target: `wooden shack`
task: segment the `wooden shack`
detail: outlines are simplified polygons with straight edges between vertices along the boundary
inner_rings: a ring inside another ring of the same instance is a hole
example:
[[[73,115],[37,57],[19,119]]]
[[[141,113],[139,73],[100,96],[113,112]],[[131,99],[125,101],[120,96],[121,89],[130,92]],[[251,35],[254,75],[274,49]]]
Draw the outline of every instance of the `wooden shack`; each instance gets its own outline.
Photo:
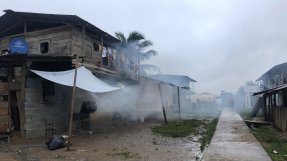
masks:
[[[262,104],[263,106],[261,107],[266,121],[270,121],[274,123],[275,126],[283,131],[286,131],[287,129],[287,84],[285,84],[274,88],[255,93],[254,95],[262,95],[262,99],[263,103]]]
[[[68,118],[71,95],[71,88],[54,83],[44,79],[30,72],[30,69],[46,71],[61,71],[74,68],[75,57],[78,56],[80,61],[79,64],[86,66],[96,74],[108,77],[121,77],[115,67],[114,61],[116,57],[116,48],[117,39],[88,22],[74,15],[63,15],[21,12],[17,12],[10,10],[5,10],[5,14],[0,17],[0,118],[0,133],[9,133],[12,131],[20,131],[22,136],[29,138],[42,137],[47,135],[47,130],[52,128],[56,132],[67,131]],[[88,95],[79,97],[85,99],[89,99]],[[85,91],[80,91],[80,94],[85,95]]]
[[[260,108],[261,108],[264,114],[265,120],[273,122],[275,126],[283,131],[287,131],[287,81],[287,63],[283,63],[273,67],[262,75],[261,77],[256,80],[261,84],[262,90],[259,92],[254,93],[254,95],[258,95],[261,96],[261,103],[258,101],[253,110],[258,112]]]

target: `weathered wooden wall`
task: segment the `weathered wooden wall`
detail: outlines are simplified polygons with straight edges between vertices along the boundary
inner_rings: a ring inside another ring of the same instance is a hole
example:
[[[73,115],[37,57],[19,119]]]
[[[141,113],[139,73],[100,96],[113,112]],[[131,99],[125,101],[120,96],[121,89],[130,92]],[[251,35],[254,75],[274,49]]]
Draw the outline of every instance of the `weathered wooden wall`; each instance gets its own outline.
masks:
[[[42,30],[30,32],[25,33],[25,38],[29,46],[29,50],[28,54],[33,55],[57,55],[62,56],[71,55],[71,28],[67,26],[63,26],[65,27],[59,27]],[[13,35],[11,36],[10,36],[0,40],[0,50],[7,49],[8,47],[9,42],[11,38],[17,36],[22,36],[20,35]],[[48,53],[44,54],[41,54],[40,49],[40,44],[44,42],[48,42],[49,44],[49,49]]]
[[[91,64],[96,65],[97,63],[102,61],[102,55],[100,51],[95,51],[94,48],[93,43],[100,44],[102,44],[97,40],[93,39],[87,35],[84,36],[85,38],[85,39],[84,44],[83,42],[83,35],[84,34],[79,31],[74,29],[72,31],[72,55],[75,55],[84,56],[84,61]],[[85,46],[84,55],[82,55],[82,48],[83,44],[86,45]]]
[[[7,132],[9,132],[10,128],[10,121],[11,121],[10,117],[10,113],[9,102],[8,102],[9,98],[8,99],[8,100],[5,100],[1,97],[7,96],[9,97],[9,86],[7,82],[1,82],[0,85],[0,100],[1,98],[0,103],[0,133]]]
[[[19,36],[24,36],[29,46],[29,50],[28,54],[33,55],[49,55],[68,56],[72,56],[77,55],[82,57],[83,62],[88,64],[97,65],[98,63],[102,63],[102,51],[98,50],[98,51],[94,49],[94,43],[100,45],[102,44],[101,40],[93,38],[86,33],[70,26],[63,26],[47,29],[24,33],[23,34],[13,35],[6,37],[0,39],[0,51],[8,48],[11,38]],[[49,49],[48,53],[42,54],[40,48],[40,44],[44,42],[49,42]]]
[[[275,125],[275,126],[283,131],[286,131],[287,129],[287,107],[274,107],[273,105],[272,110],[272,118]]]

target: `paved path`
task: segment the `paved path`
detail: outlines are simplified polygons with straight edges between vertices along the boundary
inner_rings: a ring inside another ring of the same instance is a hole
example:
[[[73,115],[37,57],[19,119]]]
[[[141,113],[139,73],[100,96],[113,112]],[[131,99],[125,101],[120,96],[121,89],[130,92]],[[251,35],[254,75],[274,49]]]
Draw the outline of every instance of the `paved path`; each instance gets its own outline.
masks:
[[[212,139],[210,144],[202,160],[205,161],[271,161],[268,155],[263,148],[250,131],[249,129],[243,121],[241,117],[237,113],[230,109],[224,109],[219,119],[215,134]]]

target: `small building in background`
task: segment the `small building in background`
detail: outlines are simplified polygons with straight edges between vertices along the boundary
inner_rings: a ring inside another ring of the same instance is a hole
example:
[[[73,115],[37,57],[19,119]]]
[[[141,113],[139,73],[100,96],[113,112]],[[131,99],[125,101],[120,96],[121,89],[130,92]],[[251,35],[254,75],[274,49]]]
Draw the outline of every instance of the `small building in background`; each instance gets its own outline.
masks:
[[[256,102],[258,98],[257,96],[253,96],[253,92],[254,93],[259,91],[259,86],[258,84],[251,81],[247,81],[244,85],[240,87],[234,95],[234,99],[235,103],[234,107],[239,110],[249,109],[253,108],[256,103]]]
[[[176,75],[160,74],[147,77],[141,77],[141,81],[140,85],[144,91],[141,96],[143,102],[142,102],[141,106],[143,105],[148,107],[152,105],[152,100],[157,102],[157,109],[161,110],[163,105],[165,108],[167,113],[172,114],[178,114],[182,116],[190,114],[192,112],[192,108],[191,97],[194,93],[194,86],[195,80],[187,76],[183,75]],[[153,97],[153,93],[158,93],[157,97]],[[146,106],[146,103],[151,104]]]
[[[217,96],[213,94],[206,92],[198,94],[196,94],[192,95],[191,98],[193,106],[195,106],[195,108],[203,108],[216,107],[217,105],[217,101],[216,103]]]

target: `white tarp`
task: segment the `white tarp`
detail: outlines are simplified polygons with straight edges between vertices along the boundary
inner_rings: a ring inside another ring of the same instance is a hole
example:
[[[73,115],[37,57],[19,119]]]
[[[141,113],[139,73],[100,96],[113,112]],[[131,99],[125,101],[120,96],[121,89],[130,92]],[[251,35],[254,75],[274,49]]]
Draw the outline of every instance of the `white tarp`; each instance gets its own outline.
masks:
[[[76,86],[79,88],[92,92],[97,93],[108,92],[120,89],[120,88],[113,87],[103,82],[97,78],[87,69],[83,66],[82,66],[78,68],[77,69],[77,75]],[[44,71],[30,70],[41,77],[53,82],[64,85],[69,86],[73,86],[74,77],[75,71],[75,69],[72,70],[56,72],[48,72]]]

